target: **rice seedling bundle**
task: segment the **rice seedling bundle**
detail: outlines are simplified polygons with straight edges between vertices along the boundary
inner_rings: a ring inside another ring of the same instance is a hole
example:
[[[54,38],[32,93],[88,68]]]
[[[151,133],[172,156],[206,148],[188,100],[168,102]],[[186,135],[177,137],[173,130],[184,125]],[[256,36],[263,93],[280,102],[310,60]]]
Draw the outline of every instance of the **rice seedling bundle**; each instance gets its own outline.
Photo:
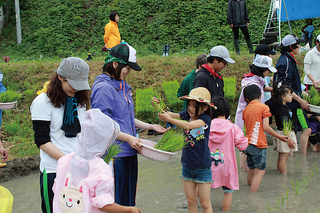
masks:
[[[15,101],[20,100],[22,96],[21,94],[16,92],[12,90],[8,90],[5,92],[0,94],[0,102],[3,103],[7,103]]]
[[[310,104],[312,105],[319,106],[320,104],[320,95],[317,90],[313,87],[310,87],[312,88],[308,91],[308,95],[304,95],[303,98],[305,100]]]
[[[185,136],[184,138],[183,134],[177,133],[177,132],[173,130],[170,130],[165,133],[164,133],[162,137],[154,148],[157,149],[164,151],[171,152],[175,152],[185,147],[187,143],[186,144]]]
[[[155,103],[157,102],[153,99],[152,100],[153,105],[155,106],[158,113],[163,113],[163,111],[168,111],[169,109],[164,102],[159,93],[159,97],[158,100],[159,98],[159,103]]]
[[[120,148],[121,143],[117,145],[116,143],[112,143],[112,144],[109,148],[107,152],[108,153],[104,155],[104,161],[107,163],[109,163],[112,158],[116,156],[121,152],[124,150]]]
[[[290,131],[293,129],[293,124],[292,120],[288,119],[283,119],[283,131],[285,136],[289,136]]]

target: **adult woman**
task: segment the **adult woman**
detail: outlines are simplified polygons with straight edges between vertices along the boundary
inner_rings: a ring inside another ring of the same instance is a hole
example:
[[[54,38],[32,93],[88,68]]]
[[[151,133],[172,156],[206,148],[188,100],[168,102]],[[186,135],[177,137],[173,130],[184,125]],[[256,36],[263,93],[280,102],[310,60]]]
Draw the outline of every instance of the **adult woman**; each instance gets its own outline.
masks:
[[[121,143],[120,148],[124,150],[114,159],[115,198],[115,203],[126,206],[134,206],[135,202],[138,170],[137,163],[137,151],[141,152],[139,140],[134,137],[136,134],[136,127],[142,129],[151,129],[163,134],[167,130],[159,125],[145,123],[135,118],[133,101],[132,98],[132,89],[125,80],[125,77],[129,74],[131,69],[138,71],[142,70],[136,62],[136,50],[128,44],[119,44],[110,50],[110,55],[107,56],[103,68],[103,73],[96,78],[92,87],[91,102],[92,108],[99,108],[102,112],[110,117],[120,125],[121,132],[126,133],[131,136],[130,140],[118,141],[120,140],[114,141],[118,144]]]
[[[90,87],[88,81],[89,66],[84,60],[75,57],[71,57],[62,60],[58,69],[55,71],[56,73],[51,79],[46,93],[42,93],[35,98],[30,108],[31,112],[35,141],[36,145],[40,148],[40,187],[42,203],[41,206],[43,212],[52,212],[52,205],[53,195],[52,188],[56,174],[57,160],[64,155],[75,151],[77,145],[78,135],[80,131],[80,124],[83,116],[89,103],[89,93]]]
[[[318,35],[315,41],[316,46],[307,53],[304,59],[304,70],[305,74],[303,83],[304,82],[305,84],[308,91],[312,85],[313,86],[317,88],[319,87],[320,73],[320,35]]]
[[[300,146],[301,154],[306,154],[307,150],[307,146],[309,137],[311,133],[311,130],[309,126],[307,117],[303,109],[310,111],[307,101],[303,100],[301,97],[302,90],[301,89],[301,82],[296,60],[295,57],[299,52],[300,47],[299,43],[303,43],[305,41],[300,39],[294,34],[289,34],[283,38],[281,46],[281,55],[277,63],[276,67],[278,71],[274,76],[274,83],[282,82],[282,84],[287,84],[292,88],[293,92],[293,99],[291,103],[287,103],[288,108],[291,110],[293,123],[295,127],[295,132],[300,129],[302,129],[302,134],[300,138]]]
[[[115,46],[121,43],[121,39],[119,31],[118,24],[117,24],[119,20],[119,14],[116,12],[111,12],[110,16],[110,20],[108,24],[105,25],[105,34],[103,38],[104,38],[105,47],[108,49],[110,49]]]

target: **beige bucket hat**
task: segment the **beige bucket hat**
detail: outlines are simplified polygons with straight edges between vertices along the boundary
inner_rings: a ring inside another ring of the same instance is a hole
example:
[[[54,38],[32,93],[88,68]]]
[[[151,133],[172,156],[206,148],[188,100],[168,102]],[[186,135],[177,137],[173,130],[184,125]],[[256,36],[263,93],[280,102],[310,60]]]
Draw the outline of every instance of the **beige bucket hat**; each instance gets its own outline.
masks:
[[[204,87],[198,87],[196,88],[191,90],[189,94],[190,95],[187,95],[179,97],[179,98],[185,100],[183,99],[188,99],[197,101],[201,103],[204,103],[216,109],[218,108],[209,100],[211,100],[211,96],[209,91]]]

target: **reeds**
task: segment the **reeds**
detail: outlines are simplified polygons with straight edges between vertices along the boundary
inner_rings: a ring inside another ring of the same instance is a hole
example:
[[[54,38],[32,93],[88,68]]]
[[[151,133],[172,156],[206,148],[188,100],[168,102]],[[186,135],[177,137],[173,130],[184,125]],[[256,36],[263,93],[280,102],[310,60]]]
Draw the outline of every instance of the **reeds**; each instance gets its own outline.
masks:
[[[109,163],[112,158],[116,156],[121,152],[124,150],[120,148],[120,145],[123,143],[118,144],[118,145],[115,143],[113,143],[109,148],[107,151],[107,154],[104,155],[104,158],[103,158],[106,163]]]
[[[174,152],[179,150],[185,147],[187,143],[183,135],[173,130],[170,130],[165,133],[164,133],[162,137],[154,148],[157,149],[164,151],[170,152]]]

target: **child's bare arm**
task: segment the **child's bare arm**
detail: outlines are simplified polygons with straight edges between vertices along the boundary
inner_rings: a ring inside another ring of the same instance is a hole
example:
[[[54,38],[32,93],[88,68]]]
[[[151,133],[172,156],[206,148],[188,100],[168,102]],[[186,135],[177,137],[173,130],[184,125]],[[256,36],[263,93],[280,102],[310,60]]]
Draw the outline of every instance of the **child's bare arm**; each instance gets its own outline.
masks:
[[[103,208],[99,208],[99,210],[104,212],[111,213],[141,213],[141,212],[138,208],[134,207],[128,207],[119,205],[119,204],[113,203],[114,204],[105,205]]]
[[[170,116],[170,114],[173,112],[165,112],[161,114],[158,114],[160,120],[168,122],[177,126],[184,129],[192,129],[202,127],[206,125],[204,121],[200,119],[193,121],[189,122],[184,120],[176,120],[180,118],[180,115],[179,113],[179,117],[175,118]],[[178,114],[177,113],[173,113],[176,114]]]
[[[288,143],[289,140],[287,136],[284,136],[280,135],[273,130],[269,125],[269,117],[265,117],[267,118],[263,118],[263,127],[264,131],[271,135],[272,136],[273,136],[277,138],[284,142]]]

